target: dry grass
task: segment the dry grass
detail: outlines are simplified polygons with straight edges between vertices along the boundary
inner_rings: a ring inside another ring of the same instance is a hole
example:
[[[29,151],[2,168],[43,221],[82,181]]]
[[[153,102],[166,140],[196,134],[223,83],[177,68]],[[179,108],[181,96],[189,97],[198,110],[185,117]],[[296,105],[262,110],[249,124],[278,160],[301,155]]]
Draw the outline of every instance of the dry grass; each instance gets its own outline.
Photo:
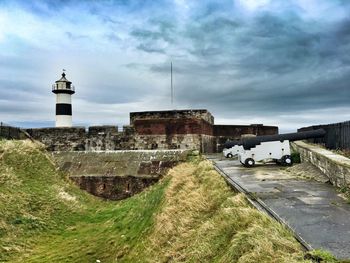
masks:
[[[169,175],[142,193],[126,200],[115,202],[103,201],[88,194],[72,184],[65,176],[57,171],[49,155],[43,149],[41,145],[20,141],[0,141],[0,262],[94,262],[98,259],[102,262],[259,262],[303,262],[303,253],[299,245],[286,229],[249,206],[243,195],[233,193],[222,178],[214,171],[210,162],[206,161],[186,163],[177,166],[170,171]],[[323,253],[315,255],[324,258]]]
[[[162,211],[157,215],[154,230],[149,239],[148,251],[152,262],[303,262],[303,251],[290,232],[282,226],[250,207],[242,194],[234,194],[221,177],[216,172],[209,161],[202,161],[197,165],[189,163],[181,164],[170,171],[171,181],[166,193],[166,197]]]

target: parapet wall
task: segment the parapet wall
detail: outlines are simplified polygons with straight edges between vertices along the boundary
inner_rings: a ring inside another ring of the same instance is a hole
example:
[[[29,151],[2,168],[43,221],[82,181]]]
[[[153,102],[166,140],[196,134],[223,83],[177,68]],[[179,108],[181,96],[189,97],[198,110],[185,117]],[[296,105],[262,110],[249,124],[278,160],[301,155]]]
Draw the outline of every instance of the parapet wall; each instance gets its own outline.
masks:
[[[30,129],[26,129],[27,133],[34,139],[39,141],[46,145],[49,151],[82,151],[86,149],[85,145],[86,133],[84,127],[73,127],[69,128],[46,128]]]
[[[57,128],[47,128],[29,129],[25,130],[32,136],[32,138],[44,143],[49,151],[93,151],[116,150],[122,150],[135,149],[135,141],[133,128],[125,127],[124,132],[118,132],[118,126],[92,126],[87,130],[83,127]]]
[[[329,179],[332,184],[338,187],[350,187],[350,159],[315,145],[308,144],[304,142],[300,141],[296,141],[291,144],[293,148],[299,152],[303,162],[308,162],[312,164],[321,170]]]

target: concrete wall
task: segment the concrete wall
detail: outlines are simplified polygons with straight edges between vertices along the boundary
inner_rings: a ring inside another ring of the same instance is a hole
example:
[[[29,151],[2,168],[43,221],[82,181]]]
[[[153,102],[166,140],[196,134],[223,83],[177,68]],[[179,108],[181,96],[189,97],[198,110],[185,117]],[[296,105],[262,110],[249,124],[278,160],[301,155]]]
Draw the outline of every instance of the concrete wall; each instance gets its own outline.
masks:
[[[104,198],[115,200],[126,198],[140,192],[146,187],[155,183],[172,167],[180,162],[186,161],[188,152],[183,150],[158,150],[144,151],[136,150],[134,151],[120,151],[98,152],[56,152],[52,153],[55,161],[60,170],[69,174],[69,176],[80,188],[85,190],[94,195]]]
[[[332,184],[338,187],[350,187],[350,159],[314,145],[308,144],[304,142],[300,141],[296,141],[291,144],[294,149],[300,153],[301,158],[302,162],[309,162],[320,169],[329,179]]]

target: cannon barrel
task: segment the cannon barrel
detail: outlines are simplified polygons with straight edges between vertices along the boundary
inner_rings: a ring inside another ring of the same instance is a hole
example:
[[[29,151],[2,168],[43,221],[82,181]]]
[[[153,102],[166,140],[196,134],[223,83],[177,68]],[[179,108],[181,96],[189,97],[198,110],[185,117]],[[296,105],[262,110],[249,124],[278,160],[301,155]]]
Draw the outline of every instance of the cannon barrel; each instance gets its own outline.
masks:
[[[245,138],[238,141],[229,141],[225,143],[224,148],[230,148],[236,145],[243,145],[244,150],[248,150],[263,142],[278,141],[282,141],[287,140],[292,141],[303,140],[313,138],[319,138],[324,136],[326,132],[322,129],[318,129],[316,130],[294,133],[280,134],[274,135],[256,136],[258,137]]]

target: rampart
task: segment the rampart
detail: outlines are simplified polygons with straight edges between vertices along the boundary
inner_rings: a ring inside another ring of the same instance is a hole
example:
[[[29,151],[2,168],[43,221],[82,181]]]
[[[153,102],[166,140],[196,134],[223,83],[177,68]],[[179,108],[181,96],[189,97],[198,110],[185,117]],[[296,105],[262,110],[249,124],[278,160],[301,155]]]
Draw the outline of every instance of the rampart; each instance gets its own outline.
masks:
[[[55,161],[60,170],[68,174],[70,178],[81,188],[94,195],[104,198],[114,200],[124,199],[140,192],[145,188],[155,183],[172,167],[181,162],[186,161],[188,152],[183,150],[138,150],[133,151],[114,151],[92,152],[79,151],[77,152],[54,152],[53,155]]]
[[[115,150],[158,149],[194,149],[206,153],[221,151],[225,142],[229,139],[239,139],[242,134],[269,135],[278,134],[278,127],[272,126],[254,125],[214,125],[214,118],[211,113],[204,109],[198,110],[182,110],[162,111],[134,112],[130,113],[130,126],[123,126],[123,131],[119,132],[117,126],[96,126],[90,127],[86,130],[84,127],[27,129],[27,132],[35,139],[40,141],[46,145],[49,150],[54,151],[92,151]]]

